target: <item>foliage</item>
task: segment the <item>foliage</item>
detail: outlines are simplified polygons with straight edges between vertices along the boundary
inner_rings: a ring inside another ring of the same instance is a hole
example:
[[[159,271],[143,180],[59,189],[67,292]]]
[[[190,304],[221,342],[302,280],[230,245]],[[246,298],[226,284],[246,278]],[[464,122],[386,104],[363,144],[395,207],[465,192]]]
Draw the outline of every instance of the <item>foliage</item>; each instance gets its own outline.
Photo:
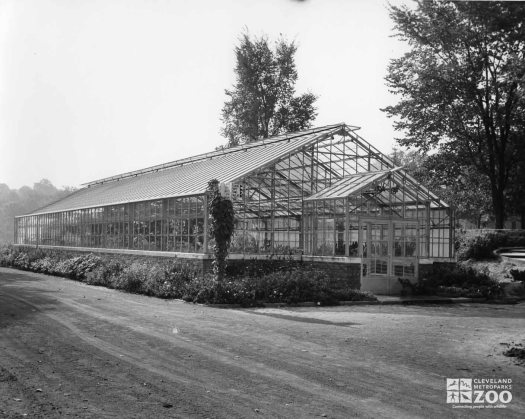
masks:
[[[270,302],[296,303],[300,301],[313,301],[318,300],[322,302],[335,300],[333,293],[329,286],[329,280],[327,275],[323,272],[300,269],[296,269],[288,271],[279,271],[268,274],[261,277],[257,280],[256,294],[256,298],[261,300],[266,299]]]
[[[213,247],[214,260],[212,264],[215,277],[219,287],[222,282],[225,273],[226,265],[226,258],[228,254],[228,249],[234,232],[235,220],[232,201],[223,197],[219,190],[219,183],[215,178],[208,183],[207,191],[209,214],[210,218],[209,223],[209,237],[214,240]]]
[[[484,175],[476,171],[472,166],[466,165],[457,165],[453,163],[455,161],[454,157],[443,153],[429,156],[422,168],[423,177],[425,185],[431,190],[436,193],[446,202],[454,208],[457,218],[466,219],[470,221],[480,228],[482,220],[491,216],[493,212],[492,209],[490,185],[489,179]]]
[[[424,278],[420,280],[414,291],[418,294],[433,295],[440,295],[452,297],[474,297],[497,298],[503,296],[503,287],[496,281],[490,278],[488,273],[479,271],[471,267],[467,267],[457,264],[442,264],[444,265],[434,264],[434,270]]]
[[[483,233],[476,235],[458,234],[456,241],[456,247],[458,260],[465,260],[472,259],[476,260],[491,259],[498,257],[493,252],[499,248],[508,247],[525,246],[525,232],[521,231],[498,231],[494,232]]]
[[[522,347],[522,344],[518,344],[514,346],[503,352],[503,355],[509,357],[515,357],[519,359],[520,360],[525,360],[525,348]]]
[[[517,281],[525,283],[525,269],[524,269],[515,268],[510,270],[510,273],[515,281]]]
[[[421,150],[405,150],[401,148],[394,147],[392,151],[389,156],[392,160],[396,166],[403,167],[407,172],[420,181],[424,178],[424,173],[423,168],[428,158],[427,154]]]
[[[436,149],[444,162],[454,168],[469,167],[479,178],[488,180],[497,228],[502,228],[506,213],[506,201],[509,183],[519,181],[517,173],[520,145],[525,129],[525,98],[523,94],[525,67],[525,25],[525,6],[512,2],[459,2],[429,0],[417,2],[415,9],[404,6],[390,6],[390,12],[399,38],[408,42],[410,51],[390,63],[386,80],[391,91],[400,97],[398,104],[384,109],[389,117],[396,117],[395,128],[405,133],[405,137],[399,140],[400,144],[425,150]]]
[[[403,166],[407,172],[417,180],[435,193],[455,210],[456,218],[470,221],[480,229],[482,219],[487,218],[492,214],[492,206],[490,196],[490,184],[487,177],[481,175],[470,166],[452,164],[457,160],[452,156],[446,156],[442,153],[429,155],[421,150],[406,150],[395,148],[390,156],[397,166]]]
[[[228,98],[224,105],[222,112],[222,119],[224,126],[222,132],[228,141],[228,147],[255,141],[284,132],[292,132],[309,128],[316,115],[316,109],[314,105],[317,98],[311,93],[295,96],[295,85],[298,76],[294,59],[297,48],[294,43],[281,38],[276,43],[273,51],[266,36],[251,39],[247,32],[241,36],[239,45],[235,48],[236,60],[236,82],[231,90],[224,91]]]
[[[109,288],[115,288],[115,283],[116,279],[120,276],[124,269],[124,267],[119,261],[112,259],[104,261],[85,274],[85,281],[87,284],[94,285],[105,286]]]
[[[132,293],[143,293],[148,294],[147,290],[152,291],[152,284],[158,280],[159,271],[158,268],[151,267],[146,264],[134,262],[123,270],[115,279],[115,288],[123,290]],[[151,281],[150,286],[146,288],[147,281]]]
[[[5,184],[0,184],[0,244],[5,243],[13,242],[14,220],[15,216],[28,213],[36,209],[62,198],[72,192],[72,188],[67,187],[63,189],[57,189],[48,179],[42,179],[40,182],[34,183],[33,187],[24,186],[19,189],[11,189]]]
[[[302,266],[264,273],[252,277],[248,276],[230,277],[224,282],[220,296],[215,291],[213,277],[208,275],[197,279],[189,285],[184,300],[203,303],[223,303],[240,304],[246,306],[254,306],[263,302],[293,304],[307,301],[322,304],[335,304],[339,301],[377,301],[376,297],[369,293],[354,289],[340,290],[335,289],[328,275],[324,272]]]
[[[525,181],[522,180],[525,179],[525,141],[522,140],[518,152],[516,153],[517,167],[511,179],[507,193],[507,199],[509,203],[509,212],[520,216],[521,228],[525,230]]]
[[[165,276],[164,281],[161,286],[158,293],[154,295],[164,298],[183,298],[188,295],[188,287],[202,276],[193,270],[192,270],[187,267],[173,264],[165,269]]]
[[[92,285],[98,285],[134,293],[149,295],[164,298],[178,298],[197,303],[240,304],[244,306],[255,306],[263,302],[288,303],[292,304],[307,301],[323,304],[334,304],[343,300],[364,301],[375,301],[376,297],[368,293],[352,289],[337,289],[326,273],[308,267],[298,263],[268,265],[263,269],[263,264],[256,263],[250,268],[245,267],[244,272],[249,274],[225,277],[219,288],[214,274],[203,275],[188,268],[170,262],[166,264],[139,262],[126,262],[111,257],[89,254],[71,257],[66,254],[51,253],[31,248],[6,246],[0,249],[0,266],[5,266],[62,276]]]

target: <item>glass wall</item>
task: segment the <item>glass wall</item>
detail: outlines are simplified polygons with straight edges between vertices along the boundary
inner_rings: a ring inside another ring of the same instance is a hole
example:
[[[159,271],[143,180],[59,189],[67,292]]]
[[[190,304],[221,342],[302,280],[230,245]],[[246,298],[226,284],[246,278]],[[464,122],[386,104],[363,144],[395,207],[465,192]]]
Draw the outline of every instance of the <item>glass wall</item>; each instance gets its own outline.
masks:
[[[205,212],[205,199],[203,196],[175,198],[77,210],[16,218],[16,243],[23,244],[122,249],[152,250],[200,253],[204,252]]]
[[[313,219],[303,216],[303,200],[347,176],[362,171],[384,170],[391,167],[391,162],[365,142],[353,132],[342,131],[340,134],[328,135],[315,144],[303,148],[280,159],[270,166],[257,170],[233,183],[230,191],[237,219],[236,229],[231,249],[231,253],[289,255],[298,254],[344,255],[345,218],[344,213],[343,200],[326,204],[329,208],[325,208],[326,217],[317,217],[313,226]],[[312,244],[312,234],[315,235],[315,244]],[[357,241],[357,230],[355,230],[354,241]]]
[[[360,236],[363,228],[362,219],[387,219],[410,220],[412,227],[403,226],[391,233],[391,240],[402,236],[395,251],[405,258],[416,245],[418,257],[448,258],[453,256],[453,223],[451,211],[435,196],[393,165],[391,161],[351,131],[343,130],[339,133],[322,136],[315,144],[307,143],[284,156],[277,154],[275,161],[238,178],[224,187],[227,195],[232,199],[236,217],[235,233],[231,243],[230,253],[255,254],[339,256],[359,257],[363,252]],[[108,206],[17,218],[16,243],[27,244],[202,253],[206,250],[206,212],[204,195],[190,197],[165,199]],[[328,198],[323,197],[327,190],[340,192],[339,185],[347,192]]]
[[[395,246],[394,257],[450,258],[454,256],[453,241],[453,225],[452,211],[448,208],[439,206],[429,192],[415,184],[409,184],[402,174],[394,174],[364,187],[358,192],[346,198],[316,199],[306,199],[304,203],[304,248],[306,254],[325,256],[360,256],[359,241],[363,247],[365,241],[367,224],[374,220],[409,221],[410,224],[399,224],[392,233]],[[363,231],[359,240],[359,224]]]

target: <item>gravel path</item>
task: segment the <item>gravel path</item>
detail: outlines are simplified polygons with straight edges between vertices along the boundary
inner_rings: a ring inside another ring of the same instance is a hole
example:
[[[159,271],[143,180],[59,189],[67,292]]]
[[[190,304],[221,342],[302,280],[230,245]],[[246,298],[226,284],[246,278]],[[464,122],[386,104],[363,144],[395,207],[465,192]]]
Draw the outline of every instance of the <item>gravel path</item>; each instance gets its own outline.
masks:
[[[409,418],[474,417],[523,417],[525,410],[525,367],[502,355],[508,344],[525,341],[525,305],[365,306],[346,307],[226,310],[128,294],[54,277],[0,268],[0,417],[162,418],[167,417],[230,418],[389,417]],[[506,409],[454,409],[446,404],[445,377],[509,378],[513,380],[513,399]]]

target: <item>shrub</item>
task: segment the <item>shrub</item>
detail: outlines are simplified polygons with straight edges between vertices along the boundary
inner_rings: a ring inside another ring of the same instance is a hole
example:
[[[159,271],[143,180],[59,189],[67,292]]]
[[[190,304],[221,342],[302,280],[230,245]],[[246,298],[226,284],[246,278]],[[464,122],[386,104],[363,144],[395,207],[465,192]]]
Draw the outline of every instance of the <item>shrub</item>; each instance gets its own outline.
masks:
[[[55,268],[55,274],[71,279],[77,280],[82,279],[78,274],[77,270],[78,266],[81,262],[78,257],[76,258],[70,258],[62,260],[58,262]]]
[[[103,259],[99,256],[89,253],[91,254],[84,255],[74,258],[73,267],[74,274],[76,279],[82,280],[86,278],[86,275],[99,267],[103,264]],[[110,260],[110,265],[112,262]]]
[[[438,286],[437,289],[436,294],[438,295],[450,297],[460,297],[465,296],[466,290],[463,288],[452,286]]]
[[[236,276],[228,275],[220,283],[213,274],[203,275],[187,267],[173,262],[163,265],[143,263],[133,263],[129,265],[117,259],[91,254],[70,257],[59,252],[47,252],[37,249],[8,246],[0,249],[0,264],[43,273],[57,275],[81,281],[91,285],[99,285],[131,292],[166,298],[182,298],[187,301],[202,303],[221,303],[254,306],[260,302],[295,303],[308,301],[323,304],[335,304],[339,300],[376,300],[372,294],[351,289],[334,289],[327,273],[306,267],[299,261],[280,259],[275,259],[275,263],[269,264],[265,261],[254,260],[239,266]]]
[[[255,293],[256,299],[271,302],[295,303],[303,301],[322,301],[335,300],[334,294],[328,285],[328,277],[324,272],[302,269],[295,269],[288,271],[277,271],[254,279],[255,285]]]
[[[57,260],[51,257],[47,256],[43,257],[45,258],[39,259],[31,263],[30,268],[33,271],[46,274],[52,274],[55,272],[55,268],[57,264]]]
[[[199,273],[187,267],[173,264],[166,267],[164,273],[164,281],[159,289],[159,296],[163,298],[183,298],[187,291],[188,284],[200,277]]]
[[[237,278],[233,280],[226,280],[219,284],[211,273],[203,276],[197,276],[187,283],[182,297],[185,301],[199,303],[224,304],[239,304],[243,306],[253,306],[257,304],[253,288],[253,284],[247,279],[243,279]]]
[[[15,247],[11,245],[7,245],[2,247],[0,251],[0,266],[13,267],[26,270],[31,270],[31,264],[41,258],[45,257],[45,253],[41,249],[25,248]]]
[[[105,287],[113,288],[111,279],[106,268],[103,266],[99,266],[90,272],[86,274],[86,277],[84,282],[90,285],[107,286]]]
[[[255,297],[255,289],[249,278],[239,278],[225,282],[220,290],[220,293],[216,296],[223,301],[228,301],[232,304],[239,304],[243,306],[256,306],[258,303]]]
[[[107,260],[103,260],[101,257],[99,262],[93,269],[88,272],[86,272],[84,282],[90,285],[96,285],[105,286],[109,288],[116,288],[115,282],[124,269],[124,267],[120,261],[113,259]]]
[[[476,260],[491,259],[498,257],[493,252],[499,248],[510,247],[525,246],[525,232],[521,231],[497,231],[495,232],[483,233],[473,236],[469,236],[465,234],[458,236],[456,244],[457,254],[458,260],[463,260],[474,259]]]
[[[14,259],[13,264],[13,266],[19,269],[28,270],[31,264],[30,258],[29,257],[27,253],[23,252],[19,252]]]
[[[363,291],[355,289],[349,289],[342,291],[336,293],[338,300],[343,301],[376,301],[378,300],[376,296],[370,292],[366,291]]]
[[[212,274],[208,274],[203,276],[198,276],[189,281],[184,288],[182,299],[189,302],[200,303],[230,303],[218,297],[217,292],[217,282]]]
[[[525,268],[521,269],[520,268],[510,269],[510,273],[515,281],[525,282]]]
[[[147,280],[151,270],[147,264],[135,262],[131,265],[123,269],[121,273],[116,276],[113,283],[115,288],[126,291],[132,293],[141,293],[143,290],[143,285]]]
[[[149,266],[145,279],[142,285],[143,291],[146,295],[168,298],[168,297],[172,297],[170,284],[166,280],[166,274],[164,270],[154,266]]]
[[[419,281],[415,289],[415,294],[428,294],[447,295],[452,296],[496,298],[500,297],[503,293],[503,288],[498,282],[490,278],[487,272],[475,270],[471,267],[459,265],[444,265],[434,265],[433,271],[425,278]]]

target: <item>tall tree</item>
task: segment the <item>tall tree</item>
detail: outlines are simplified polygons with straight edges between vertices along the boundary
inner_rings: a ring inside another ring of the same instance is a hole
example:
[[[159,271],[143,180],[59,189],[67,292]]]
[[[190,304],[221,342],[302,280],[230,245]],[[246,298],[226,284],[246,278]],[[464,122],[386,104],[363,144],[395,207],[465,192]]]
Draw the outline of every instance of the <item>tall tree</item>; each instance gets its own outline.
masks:
[[[394,148],[390,156],[397,166],[402,166],[416,179],[435,193],[455,209],[457,219],[468,220],[480,228],[483,219],[491,214],[490,185],[487,176],[481,176],[472,167],[453,164],[456,160],[453,156],[446,156],[442,153],[428,155],[418,150],[405,150]]]
[[[428,156],[419,172],[428,188],[438,194],[441,198],[455,209],[457,219],[461,219],[468,220],[480,228],[483,219],[491,216],[490,181],[485,175],[478,173],[471,165],[451,164],[454,160],[454,156],[448,156],[443,153]]]
[[[510,2],[463,2],[424,0],[417,1],[414,9],[404,6],[390,6],[390,12],[399,38],[409,43],[410,51],[400,58],[392,60],[388,68],[387,83],[393,93],[400,96],[398,104],[384,109],[389,117],[396,117],[395,128],[404,132],[405,137],[398,140],[402,145],[419,147],[424,150],[435,149],[455,167],[467,167],[488,180],[497,229],[503,227],[506,214],[509,182],[515,177],[518,166],[518,148],[524,140],[525,99],[524,95],[525,53],[525,4]]]
[[[511,179],[508,194],[508,199],[510,203],[510,210],[515,214],[520,216],[521,229],[525,229],[525,140],[522,140],[521,146],[516,155],[517,156],[518,164]]]
[[[294,58],[297,48],[294,42],[288,42],[282,38],[277,41],[274,49],[270,48],[268,39],[264,36],[251,39],[248,33],[244,33],[240,39],[240,44],[235,48],[236,60],[236,82],[231,90],[226,90],[227,99],[222,110],[222,118],[223,124],[222,134],[228,139],[228,147],[255,141],[287,131],[296,131],[309,128],[316,115],[316,109],[314,105],[317,98],[313,93],[306,93],[295,97],[295,86],[298,76]]]

